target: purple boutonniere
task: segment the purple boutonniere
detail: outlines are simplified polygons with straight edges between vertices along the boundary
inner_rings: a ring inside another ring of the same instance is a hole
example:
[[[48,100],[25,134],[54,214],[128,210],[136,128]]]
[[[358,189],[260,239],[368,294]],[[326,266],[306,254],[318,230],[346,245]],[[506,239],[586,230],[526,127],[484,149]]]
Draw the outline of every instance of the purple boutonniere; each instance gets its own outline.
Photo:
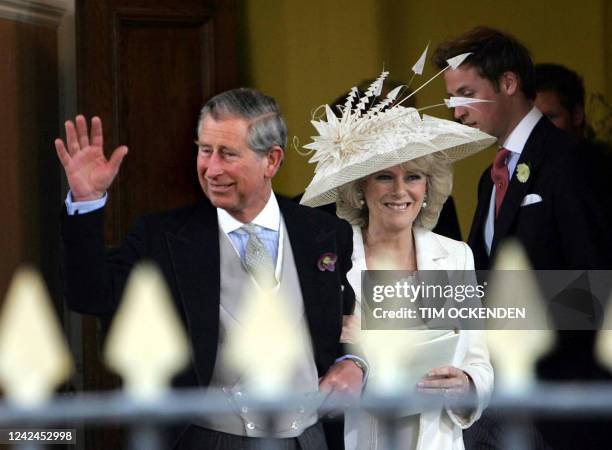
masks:
[[[323,254],[318,260],[317,264],[317,268],[321,271],[328,271],[332,272],[335,271],[335,264],[337,261],[337,255],[328,252]]]

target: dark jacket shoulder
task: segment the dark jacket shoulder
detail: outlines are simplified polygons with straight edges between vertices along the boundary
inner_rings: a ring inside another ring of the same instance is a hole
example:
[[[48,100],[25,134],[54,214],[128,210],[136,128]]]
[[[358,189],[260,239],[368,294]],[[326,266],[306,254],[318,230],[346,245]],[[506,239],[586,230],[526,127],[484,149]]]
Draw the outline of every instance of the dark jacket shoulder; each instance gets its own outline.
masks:
[[[338,229],[343,232],[347,231],[352,233],[351,227],[345,220],[341,219],[325,210],[302,205],[293,200],[277,194],[277,199],[281,210],[285,218],[288,216],[302,219],[306,221],[306,224],[313,226],[317,229]]]

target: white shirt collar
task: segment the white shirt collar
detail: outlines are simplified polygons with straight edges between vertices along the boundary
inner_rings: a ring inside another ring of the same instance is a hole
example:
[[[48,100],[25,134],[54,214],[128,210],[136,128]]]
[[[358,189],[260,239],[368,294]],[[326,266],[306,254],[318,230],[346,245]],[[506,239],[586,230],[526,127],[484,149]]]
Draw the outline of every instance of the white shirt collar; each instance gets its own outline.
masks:
[[[270,230],[279,231],[280,227],[280,211],[277,200],[273,192],[272,192],[265,206],[251,223]],[[232,217],[225,209],[217,208],[218,223],[222,231],[228,235],[232,232],[242,227],[245,224]]]
[[[521,154],[528,138],[543,114],[534,106],[523,118],[510,134],[504,143],[503,147],[514,153]]]

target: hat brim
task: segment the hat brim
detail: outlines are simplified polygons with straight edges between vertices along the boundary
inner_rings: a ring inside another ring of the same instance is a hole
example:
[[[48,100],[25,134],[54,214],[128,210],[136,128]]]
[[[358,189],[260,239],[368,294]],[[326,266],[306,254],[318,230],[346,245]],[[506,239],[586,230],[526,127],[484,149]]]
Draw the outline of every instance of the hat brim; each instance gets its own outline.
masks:
[[[495,142],[496,138],[478,130],[446,120],[424,115],[423,122],[448,127],[448,132],[441,133],[428,141],[410,142],[402,147],[382,153],[374,153],[370,158],[350,164],[330,172],[321,171],[315,174],[311,182],[305,191],[300,203],[307,206],[315,207],[336,202],[338,197],[338,188],[346,184],[387,168],[400,164],[431,154],[440,152],[445,154],[451,162],[463,159],[487,148]]]

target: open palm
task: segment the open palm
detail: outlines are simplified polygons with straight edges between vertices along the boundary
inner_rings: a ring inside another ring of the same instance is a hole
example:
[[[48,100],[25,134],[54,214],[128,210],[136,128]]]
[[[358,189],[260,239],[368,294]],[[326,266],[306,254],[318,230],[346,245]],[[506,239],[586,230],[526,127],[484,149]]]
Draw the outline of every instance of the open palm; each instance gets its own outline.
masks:
[[[55,139],[55,145],[58,156],[64,168],[71,191],[73,201],[85,201],[101,198],[107,190],[118,173],[120,165],[128,150],[126,146],[121,146],[115,149],[107,161],[103,151],[103,144],[102,121],[97,117],[93,117],[91,121],[91,134],[89,134],[86,119],[80,115],[75,118],[75,123],[69,121],[65,122],[66,138],[66,144],[60,139]]]

